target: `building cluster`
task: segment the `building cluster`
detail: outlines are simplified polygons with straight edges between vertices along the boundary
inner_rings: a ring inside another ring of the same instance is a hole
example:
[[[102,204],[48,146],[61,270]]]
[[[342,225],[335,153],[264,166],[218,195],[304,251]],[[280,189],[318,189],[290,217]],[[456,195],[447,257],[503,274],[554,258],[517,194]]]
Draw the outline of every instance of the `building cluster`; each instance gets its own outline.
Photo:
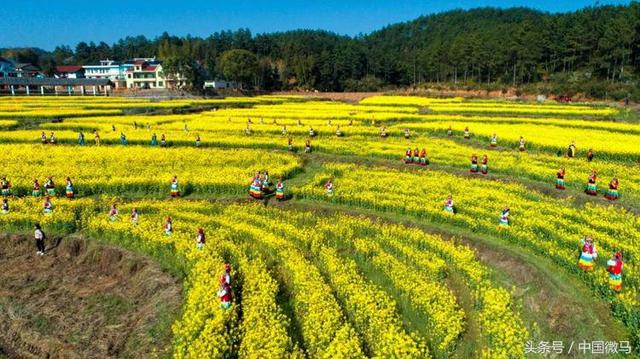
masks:
[[[186,79],[179,75],[168,75],[163,72],[162,63],[154,58],[135,58],[131,60],[120,62],[107,59],[101,61],[97,64],[83,65],[62,65],[56,67],[53,78],[58,79],[71,79],[108,80],[111,89],[180,89],[186,85]],[[19,64],[0,57],[0,78],[32,78],[45,79],[45,75],[39,67],[31,64]]]

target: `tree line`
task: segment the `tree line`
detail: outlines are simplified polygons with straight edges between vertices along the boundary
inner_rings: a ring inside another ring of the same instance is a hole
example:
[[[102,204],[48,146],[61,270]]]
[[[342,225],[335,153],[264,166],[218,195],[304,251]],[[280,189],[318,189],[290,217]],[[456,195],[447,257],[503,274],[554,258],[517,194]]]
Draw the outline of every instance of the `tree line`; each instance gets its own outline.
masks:
[[[420,17],[412,21],[390,25],[369,34],[351,37],[320,30],[301,30],[253,35],[248,29],[216,32],[205,38],[172,36],[166,33],[152,40],[142,36],[124,38],[113,44],[80,42],[75,47],[57,46],[53,52],[37,54],[38,61],[48,67],[58,64],[89,64],[105,58],[118,59],[156,56],[165,62],[167,71],[187,73],[192,81],[199,82],[207,78],[225,78],[241,81],[247,86],[268,90],[313,89],[324,91],[368,91],[391,87],[403,87],[437,83],[474,87],[528,86],[534,84],[545,84],[557,92],[586,92],[597,97],[618,91],[618,97],[634,91],[640,68],[640,3],[633,2],[624,6],[598,6],[567,13],[547,13],[526,8],[457,10]]]

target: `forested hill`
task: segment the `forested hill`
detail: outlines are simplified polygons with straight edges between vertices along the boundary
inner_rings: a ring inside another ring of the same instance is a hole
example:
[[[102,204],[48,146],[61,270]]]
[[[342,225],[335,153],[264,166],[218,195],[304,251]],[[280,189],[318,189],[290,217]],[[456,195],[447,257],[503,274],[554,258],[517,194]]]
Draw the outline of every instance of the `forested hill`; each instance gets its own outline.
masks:
[[[85,64],[109,57],[118,59],[157,56],[184,71],[200,69],[193,79],[228,77],[221,60],[224,52],[233,49],[244,49],[255,55],[251,70],[243,75],[243,79],[260,88],[270,90],[303,88],[330,91],[353,90],[370,90],[396,86],[400,87],[417,85],[428,82],[471,87],[542,86],[552,92],[584,92],[593,96],[640,97],[636,84],[640,73],[640,4],[633,1],[630,5],[589,7],[572,13],[552,14],[524,8],[456,10],[417,18],[412,21],[390,25],[372,33],[354,37],[342,36],[327,31],[303,30],[253,35],[248,29],[217,32],[206,38],[170,36],[166,33],[152,40],[142,36],[125,38],[112,45],[81,42],[74,47],[59,46],[50,54],[39,55],[39,61],[48,67],[54,64],[76,63]]]

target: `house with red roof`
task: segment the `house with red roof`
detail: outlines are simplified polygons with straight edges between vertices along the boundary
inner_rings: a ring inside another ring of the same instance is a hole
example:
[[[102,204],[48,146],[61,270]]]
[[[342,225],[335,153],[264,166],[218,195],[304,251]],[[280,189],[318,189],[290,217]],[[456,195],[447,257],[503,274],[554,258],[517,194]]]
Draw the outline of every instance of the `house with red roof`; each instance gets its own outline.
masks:
[[[63,78],[74,79],[85,78],[85,71],[83,66],[77,65],[61,65],[56,67],[54,75],[55,78]]]

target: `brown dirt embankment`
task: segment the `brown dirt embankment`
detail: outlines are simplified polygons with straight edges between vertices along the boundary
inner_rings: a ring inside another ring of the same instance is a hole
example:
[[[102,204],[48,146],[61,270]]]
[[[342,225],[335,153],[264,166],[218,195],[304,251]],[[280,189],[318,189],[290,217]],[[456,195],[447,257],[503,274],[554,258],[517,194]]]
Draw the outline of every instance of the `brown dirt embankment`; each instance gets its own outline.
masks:
[[[122,249],[99,244],[94,241],[71,237],[51,240],[47,244],[47,253],[44,257],[37,256],[33,239],[22,236],[0,236],[0,356],[27,358],[61,357],[68,358],[146,357],[156,355],[167,358],[171,351],[171,324],[179,314],[181,302],[181,284],[178,280],[163,272],[158,265],[149,259]]]

